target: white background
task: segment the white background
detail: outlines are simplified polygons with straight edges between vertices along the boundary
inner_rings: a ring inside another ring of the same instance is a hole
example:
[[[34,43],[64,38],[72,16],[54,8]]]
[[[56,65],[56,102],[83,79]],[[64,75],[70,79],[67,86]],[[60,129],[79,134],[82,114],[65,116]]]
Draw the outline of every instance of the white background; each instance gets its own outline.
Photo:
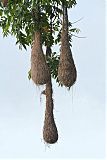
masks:
[[[81,29],[79,36],[87,36],[83,39],[73,37],[73,46],[72,50],[75,62],[78,72],[78,79],[74,87],[69,92],[64,88],[59,88],[53,81],[54,99],[55,108],[54,112],[55,118],[59,133],[59,139],[58,143],[48,147],[43,141],[42,136],[42,130],[44,118],[45,101],[44,96],[40,97],[40,93],[43,88],[37,88],[27,77],[27,73],[30,68],[30,48],[26,51],[22,51],[18,50],[18,46],[15,46],[15,40],[13,37],[3,38],[0,31],[0,158],[86,158],[103,158],[105,153],[105,5],[103,0],[93,0],[87,1],[83,0],[79,0],[77,5],[70,13],[69,19],[73,22],[83,17],[81,21],[73,25]]]

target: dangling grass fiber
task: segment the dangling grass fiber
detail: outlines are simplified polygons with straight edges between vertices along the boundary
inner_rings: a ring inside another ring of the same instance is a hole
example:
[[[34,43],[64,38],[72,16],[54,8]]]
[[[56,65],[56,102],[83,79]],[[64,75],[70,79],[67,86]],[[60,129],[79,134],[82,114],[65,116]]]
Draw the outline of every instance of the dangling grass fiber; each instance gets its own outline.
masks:
[[[67,7],[64,6],[63,9],[63,23],[62,28],[61,43],[61,51],[59,64],[58,69],[58,79],[62,85],[66,86],[67,87],[71,87],[75,82],[77,77],[77,73],[73,58],[72,53],[70,47],[68,32],[68,18]]]
[[[43,53],[41,38],[41,33],[38,31],[35,32],[35,37],[32,49],[31,56],[31,77],[35,84],[37,85],[41,85],[46,84],[49,80],[49,72],[48,65],[47,65],[45,57]]]

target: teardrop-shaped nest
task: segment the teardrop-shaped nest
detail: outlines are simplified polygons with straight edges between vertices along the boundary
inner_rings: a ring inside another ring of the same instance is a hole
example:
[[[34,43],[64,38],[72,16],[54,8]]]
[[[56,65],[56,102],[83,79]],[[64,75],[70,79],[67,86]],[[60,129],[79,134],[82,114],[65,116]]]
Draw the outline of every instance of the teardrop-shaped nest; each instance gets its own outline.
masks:
[[[39,31],[37,32],[35,32],[35,37],[32,49],[31,56],[31,77],[35,84],[37,85],[41,85],[46,84],[49,80],[49,76],[50,74],[47,63],[46,64],[46,60],[43,52],[41,39],[41,35]]]
[[[62,27],[61,42],[61,48],[60,59],[58,69],[58,79],[62,85],[66,86],[67,87],[71,87],[75,82],[77,77],[77,73],[73,58],[72,53],[70,47],[68,32],[68,19],[67,10],[65,7],[63,11],[64,12],[63,15],[63,23]]]
[[[52,87],[50,83],[49,83],[47,84],[46,85],[46,106],[45,117],[43,131],[43,138],[46,143],[52,144],[57,142],[58,138],[58,133],[54,118],[53,111],[53,106],[52,91]]]
[[[75,82],[77,77],[77,73],[76,69],[72,55],[72,54],[69,43],[62,43],[63,45],[61,47],[61,52],[59,64],[58,71],[58,79],[60,82],[62,84],[67,87],[71,87]]]
[[[43,132],[43,138],[46,143],[52,144],[57,142],[58,138],[58,133],[56,125],[54,119],[53,114],[49,114],[46,110],[45,117],[44,125]]]

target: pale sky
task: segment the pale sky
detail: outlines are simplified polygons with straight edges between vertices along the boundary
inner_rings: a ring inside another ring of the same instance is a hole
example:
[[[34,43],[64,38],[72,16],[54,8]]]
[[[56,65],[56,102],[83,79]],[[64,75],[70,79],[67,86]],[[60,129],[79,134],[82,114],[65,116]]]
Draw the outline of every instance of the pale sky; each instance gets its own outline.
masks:
[[[67,158],[104,158],[105,150],[105,7],[104,0],[77,0],[78,3],[74,9],[70,13],[69,17],[72,22],[74,22],[83,17],[81,21],[75,24],[74,27],[78,27],[81,31],[78,36],[84,36],[87,38],[73,38],[73,46],[72,50],[78,73],[78,78],[76,83],[71,91],[68,91],[64,88],[59,88],[53,81],[54,99],[54,114],[59,133],[59,139],[57,143],[48,147],[43,141],[42,136],[42,132],[44,117],[45,99],[42,95],[40,98],[40,94],[43,88],[37,88],[32,81],[29,81],[27,77],[27,73],[30,68],[30,54],[31,52],[30,47],[26,52],[25,50],[21,51],[15,45],[15,40],[13,37],[3,38],[0,31],[0,56],[1,54],[0,63],[0,133],[0,158]]]

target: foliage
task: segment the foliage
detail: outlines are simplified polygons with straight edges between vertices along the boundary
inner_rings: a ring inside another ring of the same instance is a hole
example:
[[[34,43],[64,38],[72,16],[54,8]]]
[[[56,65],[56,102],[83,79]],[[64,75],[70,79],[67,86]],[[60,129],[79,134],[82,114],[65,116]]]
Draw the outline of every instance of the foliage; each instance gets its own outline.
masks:
[[[3,32],[3,36],[7,36],[10,34],[16,37],[16,44],[19,44],[19,48],[22,49],[23,47],[27,50],[27,46],[31,46],[33,39],[34,32],[40,27],[42,34],[42,44],[45,46],[51,46],[56,44],[60,44],[61,29],[62,23],[61,17],[62,11],[62,3],[63,3],[69,8],[71,8],[76,5],[76,0],[49,0],[8,0],[8,6],[4,7],[2,2],[0,2],[0,28],[1,26]],[[51,74],[54,79],[58,82],[57,75],[57,69],[59,60],[59,56],[55,53],[54,52],[50,58],[49,58],[47,63],[49,63],[51,70]],[[69,22],[69,39],[71,43],[72,39],[72,33],[74,32],[78,33],[79,30],[76,28],[72,28],[72,24],[73,23]],[[39,9],[39,14],[38,12]]]

